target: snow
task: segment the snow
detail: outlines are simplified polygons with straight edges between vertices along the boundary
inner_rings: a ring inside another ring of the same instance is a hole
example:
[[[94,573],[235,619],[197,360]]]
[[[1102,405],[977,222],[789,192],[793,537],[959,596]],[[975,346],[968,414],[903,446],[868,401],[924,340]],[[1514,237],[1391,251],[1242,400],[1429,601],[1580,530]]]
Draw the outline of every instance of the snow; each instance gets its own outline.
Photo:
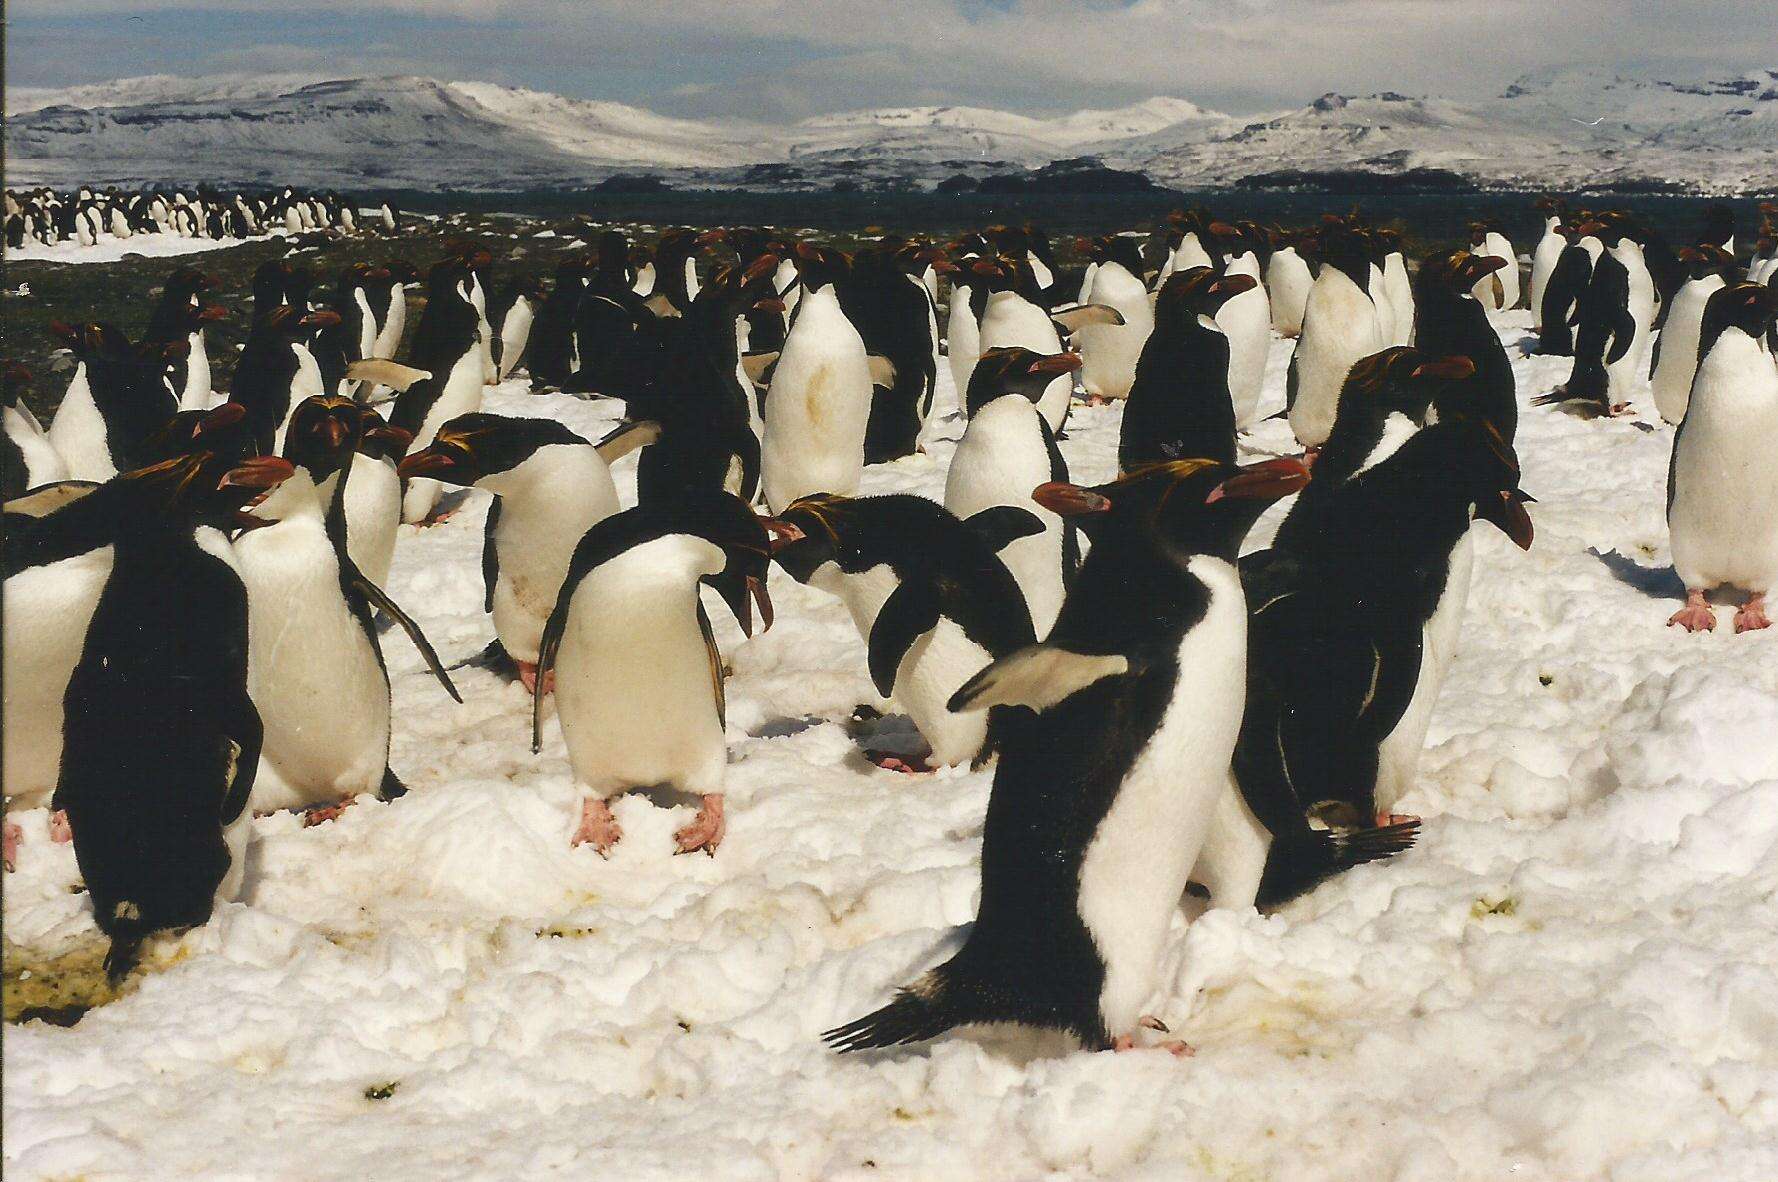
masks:
[[[850,719],[857,703],[876,704],[858,637],[840,603],[773,572],[777,625],[746,643],[716,600],[709,606],[729,665],[729,836],[715,859],[668,853],[690,810],[627,797],[615,808],[626,835],[609,861],[567,846],[578,799],[553,720],[540,757],[529,753],[527,697],[479,669],[456,673],[467,704],[452,705],[399,636],[386,636],[396,700],[393,764],[413,791],[307,831],[290,815],[256,821],[248,903],[229,906],[155,962],[135,991],[64,1030],[35,1022],[7,1029],[4,1163],[8,1177],[573,1177],[795,1179],[1593,1179],[1654,1182],[1778,1177],[1778,633],[1686,635],[1663,624],[1678,602],[1661,514],[1671,434],[1643,398],[1630,418],[1589,423],[1527,408],[1518,443],[1539,537],[1528,555],[1483,526],[1465,635],[1434,719],[1418,787],[1398,806],[1428,818],[1419,846],[1392,862],[1356,870],[1270,916],[1222,911],[1174,924],[1157,1012],[1197,1053],[1073,1054],[1032,1059],[955,1037],[890,1057],[836,1058],[817,1034],[863,1013],[953,949],[974,913],[981,821],[991,772],[902,777],[865,764]],[[477,567],[486,497],[478,493],[444,526],[402,530],[391,588],[450,661],[473,655],[489,638]],[[49,844],[37,809],[4,901],[8,939],[49,954],[94,938],[69,847]],[[1112,474],[1119,409],[1078,408],[1063,448],[1079,480]],[[489,395],[491,410],[557,416],[593,436],[617,420],[616,405],[531,395],[512,382]],[[957,423],[925,454],[866,471],[865,490],[940,494]],[[1519,357],[1527,314],[1502,321],[1524,403],[1566,376],[1564,359]],[[1285,423],[1265,422],[1244,444],[1250,457],[1293,451]],[[905,718],[867,726],[877,747],[913,744]],[[1289,345],[1274,342],[1266,397],[1279,405]],[[633,458],[617,470],[626,501],[634,496]]]
[[[90,245],[83,245],[73,238],[46,245],[28,238],[19,248],[6,250],[7,258],[12,261],[48,261],[71,264],[110,263],[134,255],[149,257],[170,257],[211,251],[237,246],[248,240],[228,239],[188,238],[170,232],[135,233],[126,239],[107,236]]]

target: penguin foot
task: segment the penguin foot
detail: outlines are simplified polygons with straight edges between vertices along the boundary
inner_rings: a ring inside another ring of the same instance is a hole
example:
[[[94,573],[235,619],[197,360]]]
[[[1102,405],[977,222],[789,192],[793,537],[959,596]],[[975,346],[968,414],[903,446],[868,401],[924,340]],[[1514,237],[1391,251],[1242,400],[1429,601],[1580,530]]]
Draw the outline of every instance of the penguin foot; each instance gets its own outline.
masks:
[[[356,797],[346,797],[333,804],[311,807],[304,810],[302,826],[307,829],[338,818],[355,803]]]
[[[598,798],[588,798],[583,801],[580,819],[570,843],[572,847],[590,843],[602,857],[608,857],[611,849],[622,836],[622,831],[605,800]]]
[[[1110,405],[1112,400],[1096,393],[1088,392],[1082,396],[1081,400],[1084,405],[1091,407]]]
[[[537,688],[537,663],[520,661],[514,659],[518,679],[528,695],[535,695]],[[555,672],[552,668],[543,678],[543,693],[547,695],[554,692]]]
[[[1137,1050],[1152,1049],[1165,1050],[1176,1058],[1192,1057],[1195,1053],[1195,1049],[1182,1040],[1168,1040],[1147,1046],[1138,1047],[1132,1035],[1122,1035],[1114,1040],[1112,1048],[1115,1053],[1122,1053]]]
[[[1685,607],[1669,618],[1668,626],[1678,625],[1690,632],[1713,631],[1716,625],[1716,617],[1707,600],[1705,590],[1689,590]]]
[[[1378,811],[1375,816],[1375,827],[1380,828],[1386,828],[1400,825],[1419,824],[1421,820],[1419,816],[1403,814],[1396,814],[1385,811]]]
[[[880,769],[906,774],[928,774],[935,770],[925,758],[917,756],[907,759],[888,753],[867,753],[866,758]]]
[[[1300,458],[1305,468],[1312,470],[1321,449],[1318,445],[1313,447],[1306,447]]]
[[[1762,630],[1771,626],[1771,621],[1765,611],[1764,594],[1757,594],[1750,597],[1736,614],[1733,623],[1736,634],[1748,631]]]
[[[4,871],[11,872],[16,868],[17,852],[23,836],[22,828],[15,822],[5,821],[0,834],[0,851],[3,855]]]
[[[723,795],[716,793],[702,796],[698,812],[692,823],[676,832],[675,841],[678,848],[676,852],[681,854],[694,852],[700,849],[713,857],[726,832]]]
[[[440,511],[436,510],[413,525],[417,528],[423,529],[441,524],[450,519],[456,513],[456,507]]]
[[[65,810],[53,810],[50,816],[49,823],[49,834],[52,842],[59,844],[65,844],[72,841],[72,829]]]

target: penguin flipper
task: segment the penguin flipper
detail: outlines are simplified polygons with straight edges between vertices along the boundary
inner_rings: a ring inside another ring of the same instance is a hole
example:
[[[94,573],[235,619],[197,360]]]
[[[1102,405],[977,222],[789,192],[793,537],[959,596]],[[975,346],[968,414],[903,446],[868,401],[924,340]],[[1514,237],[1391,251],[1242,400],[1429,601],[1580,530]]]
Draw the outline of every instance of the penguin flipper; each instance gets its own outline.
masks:
[[[541,726],[543,690],[548,674],[554,667],[565,628],[568,609],[573,587],[579,580],[571,567],[569,579],[565,581],[558,603],[547,622],[540,641],[533,701],[532,722],[533,737],[532,750],[534,754],[541,752]]]
[[[1420,821],[1340,832],[1306,827],[1275,841],[1270,847],[1254,904],[1262,910],[1278,907],[1346,869],[1394,856],[1413,846],[1419,834]]]
[[[629,453],[660,440],[663,429],[659,421],[647,420],[637,420],[621,424],[596,444],[595,449],[608,466]]]
[[[891,695],[899,663],[915,642],[936,625],[940,614],[940,605],[936,591],[930,584],[903,583],[885,602],[874,621],[868,644],[868,665],[874,685],[885,698]]]
[[[962,686],[947,703],[948,710],[959,713],[1001,705],[1022,705],[1041,712],[1104,678],[1130,673],[1133,662],[1122,654],[1082,654],[1045,642],[1020,649],[991,663]]]
[[[349,571],[353,586],[371,602],[399,624],[420,653],[428,668],[453,699],[461,704],[463,700],[434,648],[417,624],[390,597],[354,568]]]
[[[1112,307],[1104,304],[1077,304],[1052,310],[1048,315],[1063,335],[1072,335],[1087,325],[1123,326],[1126,322],[1122,314]]]
[[[481,565],[484,582],[484,612],[491,614],[493,609],[494,592],[498,577],[498,555],[495,538],[495,534],[503,502],[502,498],[495,496],[489,508],[484,526],[484,540]]]
[[[715,639],[711,622],[701,602],[697,603],[697,617],[701,635],[704,642],[719,726],[726,728],[726,696],[721,655]]]
[[[1614,310],[1611,329],[1613,335],[1612,346],[1606,358],[1606,364],[1614,364],[1627,354],[1634,342],[1636,331],[1636,323],[1627,308],[1620,307]]]
[[[981,536],[996,553],[1018,539],[1042,533],[1045,525],[1035,514],[1018,506],[1000,505],[986,508],[964,519],[964,524]]]
[[[888,1005],[853,1021],[824,1032],[821,1037],[832,1048],[841,1054],[864,1050],[880,1049],[928,1040],[970,1020],[953,1002],[954,991],[945,973],[945,965],[925,975],[912,986],[900,990]]]

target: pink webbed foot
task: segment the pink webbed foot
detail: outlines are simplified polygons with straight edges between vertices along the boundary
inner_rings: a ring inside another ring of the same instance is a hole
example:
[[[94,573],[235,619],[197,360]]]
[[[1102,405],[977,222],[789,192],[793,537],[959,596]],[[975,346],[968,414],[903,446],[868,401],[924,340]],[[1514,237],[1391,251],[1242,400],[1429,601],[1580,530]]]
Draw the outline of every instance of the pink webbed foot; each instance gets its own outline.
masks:
[[[1096,393],[1090,392],[1086,392],[1081,399],[1084,405],[1092,407],[1105,406],[1110,405],[1112,400]]]
[[[1746,601],[1736,614],[1733,623],[1736,634],[1749,631],[1761,630],[1772,626],[1765,609],[1765,594],[1755,594]]]
[[[441,524],[450,519],[456,513],[456,506],[451,508],[440,510],[436,508],[423,519],[415,523],[416,527],[422,529]]]
[[[518,677],[527,694],[535,695],[537,686],[537,663],[521,661],[515,659]],[[547,695],[553,693],[555,672],[553,668],[543,678],[543,693]]]
[[[1304,466],[1312,471],[1317,458],[1322,449],[1318,446],[1306,447],[1300,459]]]
[[[935,770],[927,757],[917,756],[906,758],[888,753],[866,753],[866,758],[876,766],[882,769],[903,774],[928,774]]]
[[[1713,631],[1716,625],[1716,617],[1707,600],[1705,590],[1688,590],[1686,605],[1669,619],[1668,626],[1679,625],[1691,633]]]
[[[722,794],[707,794],[702,797],[698,812],[692,823],[676,832],[675,839],[678,854],[690,853],[700,849],[713,857],[726,832],[724,813],[724,803]]]
[[[23,836],[22,828],[15,822],[6,820],[0,833],[0,851],[3,855],[4,870],[9,873],[15,869],[17,858],[17,851]]]
[[[50,816],[49,823],[49,835],[53,843],[64,844],[71,842],[72,838],[72,829],[65,810],[53,810]]]
[[[1120,1053],[1144,1049],[1165,1050],[1176,1058],[1191,1057],[1195,1052],[1191,1046],[1182,1040],[1170,1039],[1147,1046],[1138,1047],[1132,1034],[1118,1036],[1113,1042],[1113,1052]],[[1137,1024],[1141,1027],[1154,1030],[1163,1033],[1169,1033],[1168,1028],[1158,1019],[1145,1015]]]
[[[588,798],[583,801],[579,822],[571,838],[571,846],[576,847],[590,843],[602,858],[608,856],[611,849],[622,836],[622,831],[605,800],[598,798]]]
[[[1380,828],[1408,824],[1418,824],[1421,820],[1419,816],[1404,814],[1396,814],[1384,811],[1378,811],[1375,816],[1375,825]]]
[[[338,818],[355,803],[355,797],[346,797],[331,805],[315,806],[304,810],[302,823],[304,828],[309,828]]]

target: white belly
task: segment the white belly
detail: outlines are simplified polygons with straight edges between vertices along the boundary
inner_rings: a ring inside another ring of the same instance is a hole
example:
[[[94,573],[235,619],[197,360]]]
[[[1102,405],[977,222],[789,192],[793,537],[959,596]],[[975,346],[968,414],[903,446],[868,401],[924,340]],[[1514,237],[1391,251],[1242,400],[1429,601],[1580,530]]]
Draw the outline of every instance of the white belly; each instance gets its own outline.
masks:
[[[1089,301],[1114,307],[1124,318],[1124,325],[1088,325],[1079,330],[1076,340],[1082,358],[1081,383],[1088,392],[1104,398],[1121,399],[1128,396],[1138,358],[1153,328],[1153,314],[1146,287],[1120,264],[1108,263],[1097,268]]]
[[[1043,355],[1051,355],[1062,351],[1061,341],[1053,323],[1046,312],[1013,293],[996,293],[988,299],[980,328],[980,349],[983,353],[993,348],[1022,347]],[[1052,431],[1059,431],[1066,418],[1073,387],[1073,375],[1065,373],[1050,381],[1037,405]]]
[[[768,506],[776,513],[804,494],[823,492],[849,495],[857,490],[863,467],[863,444],[871,406],[872,384],[862,340],[837,308],[810,307],[817,300],[832,301],[831,291],[826,288],[805,300],[803,312],[792,329],[773,376],[765,410],[765,436],[762,448],[762,487]]]
[[[393,463],[358,456],[352,466],[345,495],[348,555],[361,572],[379,588],[386,586],[401,517],[401,483]]]
[[[981,352],[979,327],[969,302],[967,288],[953,288],[947,327],[948,358],[959,404],[965,406],[968,386]]]
[[[1688,282],[1677,294],[1660,335],[1660,355],[1652,376],[1652,394],[1657,411],[1665,421],[1676,424],[1684,418],[1696,369],[1702,316],[1710,295],[1724,286],[1721,276],[1712,275],[1701,281]]]
[[[443,389],[423,419],[410,448],[410,454],[428,446],[445,423],[460,415],[478,411],[483,403],[483,359],[479,345],[470,349],[454,363]],[[417,477],[409,481],[403,503],[403,522],[413,523],[423,520],[437,503],[441,488],[438,482],[424,477]]]
[[[201,331],[188,334],[189,351],[187,361],[187,374],[179,405],[179,410],[209,410],[212,404],[212,372],[203,335]]]
[[[1264,288],[1258,286],[1235,296],[1224,304],[1215,319],[1218,326],[1228,338],[1230,351],[1228,379],[1237,427],[1246,427],[1256,420],[1271,337],[1271,310]],[[1243,256],[1248,265],[1243,269],[1232,263],[1228,272],[1250,274],[1257,280],[1257,266],[1250,256]]]
[[[1311,290],[1296,356],[1298,377],[1297,396],[1288,416],[1295,438],[1306,447],[1325,444],[1336,414],[1342,384],[1353,363],[1381,349],[1375,305],[1348,277],[1329,266]]]
[[[1282,336],[1294,336],[1300,333],[1306,306],[1313,279],[1306,262],[1292,247],[1275,252],[1268,264],[1267,273],[1267,287],[1273,314],[1273,326]]]
[[[1132,766],[1085,853],[1080,872],[1079,912],[1106,968],[1099,1010],[1107,1030],[1115,1034],[1132,1030],[1155,985],[1155,973],[1167,930],[1228,782],[1229,765],[1245,701],[1246,621],[1244,598],[1232,565],[1199,555],[1190,566],[1213,590],[1207,614],[1182,640],[1178,654],[1181,676],[1158,728]]]
[[[533,312],[528,300],[521,299],[512,306],[503,322],[501,331],[502,349],[498,376],[502,381],[516,368],[525,348],[533,319]]]
[[[109,446],[107,427],[92,395],[85,363],[81,362],[77,366],[69,388],[49,427],[48,438],[65,462],[70,478],[102,482],[118,474]]]
[[[1378,811],[1388,811],[1414,787],[1418,764],[1437,699],[1456,652],[1473,573],[1474,535],[1466,534],[1452,551],[1444,596],[1423,628],[1422,663],[1407,711],[1380,745],[1375,801]]]
[[[4,408],[5,432],[20,452],[24,470],[27,489],[68,478],[67,465],[60,454],[22,406]]]
[[[4,737],[4,793],[15,807],[30,808],[46,804],[57,783],[63,738],[64,698],[70,678],[84,648],[88,628],[113,565],[114,551],[108,546],[83,555],[19,572],[5,581],[3,596],[3,659],[4,713],[0,716]]]
[[[1778,373],[1765,349],[1736,327],[1722,332],[1694,381],[1686,417],[1675,444],[1673,503],[1668,516],[1674,567],[1688,588],[1711,588],[1727,584],[1755,593],[1778,588],[1778,463]]]
[[[318,517],[311,516],[248,532],[236,544],[237,559],[249,597],[249,693],[260,712],[264,728],[262,768],[269,765],[273,773],[255,784],[252,806],[256,811],[302,806],[379,789],[387,762],[390,722],[389,686],[369,639],[349,611],[339,587],[337,564]]]

